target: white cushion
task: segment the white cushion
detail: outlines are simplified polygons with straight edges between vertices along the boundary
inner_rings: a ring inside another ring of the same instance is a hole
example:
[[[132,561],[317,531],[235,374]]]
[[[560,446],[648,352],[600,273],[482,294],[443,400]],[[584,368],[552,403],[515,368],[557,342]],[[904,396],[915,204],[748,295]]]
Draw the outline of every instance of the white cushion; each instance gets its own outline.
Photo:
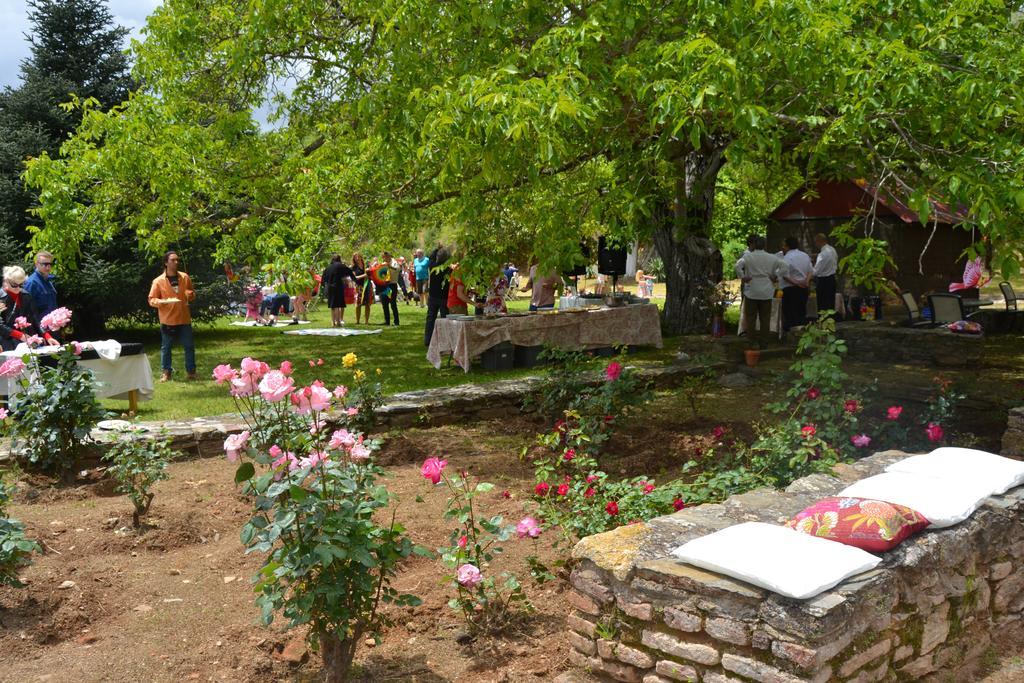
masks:
[[[885,471],[918,473],[941,478],[953,478],[959,481],[969,480],[987,484],[991,489],[991,494],[1001,494],[1024,483],[1024,462],[1015,460],[980,450],[954,447],[941,447],[928,454],[909,457],[887,467]]]
[[[836,585],[848,577],[874,568],[881,559],[863,550],[806,534],[785,527],[748,521],[691,541],[673,551],[673,555],[693,565],[739,579],[787,597],[802,599],[810,598]]]
[[[984,500],[994,492],[988,482],[965,478],[961,480],[931,476],[913,472],[886,472],[859,481],[840,492],[838,496],[876,499],[909,507],[922,515],[931,522],[931,526],[940,528],[954,525],[967,519]]]

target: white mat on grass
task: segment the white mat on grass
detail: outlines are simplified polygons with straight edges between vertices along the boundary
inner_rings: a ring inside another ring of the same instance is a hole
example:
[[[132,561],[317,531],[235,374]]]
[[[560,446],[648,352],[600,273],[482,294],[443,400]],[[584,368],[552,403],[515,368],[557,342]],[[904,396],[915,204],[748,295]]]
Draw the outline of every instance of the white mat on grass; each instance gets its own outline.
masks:
[[[310,321],[299,321],[296,323],[289,321],[291,320],[285,321],[279,320],[272,326],[276,328],[287,327],[297,325],[304,325],[312,323]],[[250,320],[246,321],[232,321],[230,325],[249,327],[271,327],[267,325],[260,325],[255,321]]]
[[[282,334],[308,336],[318,336],[341,337],[378,334],[383,331],[380,329],[355,329],[342,327],[340,328],[313,328],[309,329],[289,330]]]

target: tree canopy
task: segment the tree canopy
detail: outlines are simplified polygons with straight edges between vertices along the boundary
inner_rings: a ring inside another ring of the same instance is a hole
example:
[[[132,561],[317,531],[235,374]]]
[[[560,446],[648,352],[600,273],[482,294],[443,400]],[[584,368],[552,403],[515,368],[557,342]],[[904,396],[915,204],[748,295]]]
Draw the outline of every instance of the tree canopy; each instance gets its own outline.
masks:
[[[338,235],[349,244],[402,240],[441,225],[458,245],[468,271],[482,274],[498,265],[512,246],[529,245],[543,263],[560,266],[574,258],[581,236],[652,237],[667,270],[666,328],[673,332],[706,325],[708,293],[718,275],[709,233],[720,171],[726,163],[753,163],[771,173],[799,173],[806,177],[864,178],[903,197],[926,220],[933,199],[966,208],[1006,274],[1017,272],[1024,202],[1022,100],[1024,31],[1011,3],[992,0],[775,0],[582,0],[576,3],[535,0],[168,0],[149,18],[144,41],[133,46],[140,89],[124,104],[109,110],[87,99],[76,102],[83,123],[58,156],[46,154],[30,164],[27,179],[38,188],[43,229],[35,238],[73,260],[83,240],[132,232],[153,251],[184,239],[215,236],[221,258],[244,258],[255,253],[302,265]],[[252,113],[269,99],[273,130],[261,130]]]

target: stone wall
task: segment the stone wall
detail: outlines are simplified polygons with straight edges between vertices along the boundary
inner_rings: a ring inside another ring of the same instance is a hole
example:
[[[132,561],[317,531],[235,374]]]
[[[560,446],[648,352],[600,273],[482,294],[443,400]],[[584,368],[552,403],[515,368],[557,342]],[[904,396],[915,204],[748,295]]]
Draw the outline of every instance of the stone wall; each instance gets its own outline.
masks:
[[[1006,429],[1003,435],[1001,453],[1006,456],[1020,459],[1024,459],[1024,406],[1019,406],[1009,410]]]
[[[847,359],[877,362],[881,361],[897,363],[906,362],[944,367],[979,367],[984,356],[984,337],[980,335],[955,334],[940,328],[914,328],[895,326],[894,321],[873,322],[854,322],[840,323],[837,327],[837,334],[846,341],[848,349]]]
[[[851,482],[877,473],[908,454],[889,450],[837,470],[837,477],[815,475],[796,481],[784,492],[762,489],[735,496],[721,504],[704,505],[581,540],[572,553],[578,561],[571,578],[569,625],[573,663],[603,678],[639,683],[702,681],[706,683],[763,683],[900,681],[969,673],[988,649],[1020,637],[1024,591],[1024,487],[987,500],[969,520],[951,528],[923,532],[884,556],[883,564],[807,601],[792,600],[671,559],[670,551],[689,540],[746,520],[780,523],[819,498],[835,494]]]

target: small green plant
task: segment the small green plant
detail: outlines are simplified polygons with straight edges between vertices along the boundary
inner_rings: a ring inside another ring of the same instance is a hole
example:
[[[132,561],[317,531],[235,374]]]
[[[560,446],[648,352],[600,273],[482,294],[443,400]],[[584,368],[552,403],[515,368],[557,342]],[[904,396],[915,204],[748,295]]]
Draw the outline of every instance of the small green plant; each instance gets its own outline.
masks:
[[[432,456],[425,461],[421,470],[422,475],[435,485],[443,482],[449,493],[445,519],[455,520],[458,526],[451,532],[448,546],[437,549],[444,564],[452,573],[444,578],[455,587],[456,595],[448,604],[451,608],[459,610],[472,633],[496,634],[506,628],[520,615],[533,609],[518,578],[513,573],[505,572],[496,577],[485,574],[485,569],[504,548],[500,545],[516,535],[522,538],[536,538],[540,533],[540,523],[528,516],[516,525],[506,523],[500,515],[487,518],[479,518],[473,502],[476,498],[493,490],[493,484],[482,482],[473,483],[465,471],[449,477],[444,471],[448,462]]]
[[[95,397],[92,374],[81,368],[71,347],[66,347],[51,356],[55,363],[42,363],[34,353],[23,359],[10,359],[4,363],[0,371],[17,376],[21,391],[11,398],[15,419],[11,425],[12,452],[25,464],[51,472],[66,473],[73,469],[75,461],[91,448],[90,430],[107,415]]]
[[[110,463],[107,471],[117,483],[116,491],[126,495],[134,506],[132,516],[134,528],[139,529],[141,525],[141,518],[148,513],[155,495],[151,489],[155,483],[168,478],[167,468],[173,454],[166,431],[162,431],[158,439],[147,438],[145,429],[137,427],[127,427],[118,433],[115,441],[103,458]]]
[[[699,409],[704,397],[710,392],[713,387],[714,374],[712,368],[712,359],[706,355],[698,355],[693,357],[691,361],[692,371],[687,374],[680,383],[679,390],[686,399],[694,419],[699,418]]]
[[[380,380],[382,373],[381,368],[376,368],[371,375],[358,368],[358,358],[355,354],[350,352],[344,356],[342,362],[345,368],[353,370],[352,382],[348,387],[348,393],[346,397],[348,422],[353,427],[364,430],[372,428],[376,423],[376,412],[383,404],[383,386]]]
[[[2,480],[2,472],[0,472],[0,585],[6,585],[19,588],[24,586],[18,579],[18,572],[25,566],[30,563],[31,554],[40,550],[39,544],[25,536],[23,524],[16,519],[8,518],[6,509],[13,488]]]

